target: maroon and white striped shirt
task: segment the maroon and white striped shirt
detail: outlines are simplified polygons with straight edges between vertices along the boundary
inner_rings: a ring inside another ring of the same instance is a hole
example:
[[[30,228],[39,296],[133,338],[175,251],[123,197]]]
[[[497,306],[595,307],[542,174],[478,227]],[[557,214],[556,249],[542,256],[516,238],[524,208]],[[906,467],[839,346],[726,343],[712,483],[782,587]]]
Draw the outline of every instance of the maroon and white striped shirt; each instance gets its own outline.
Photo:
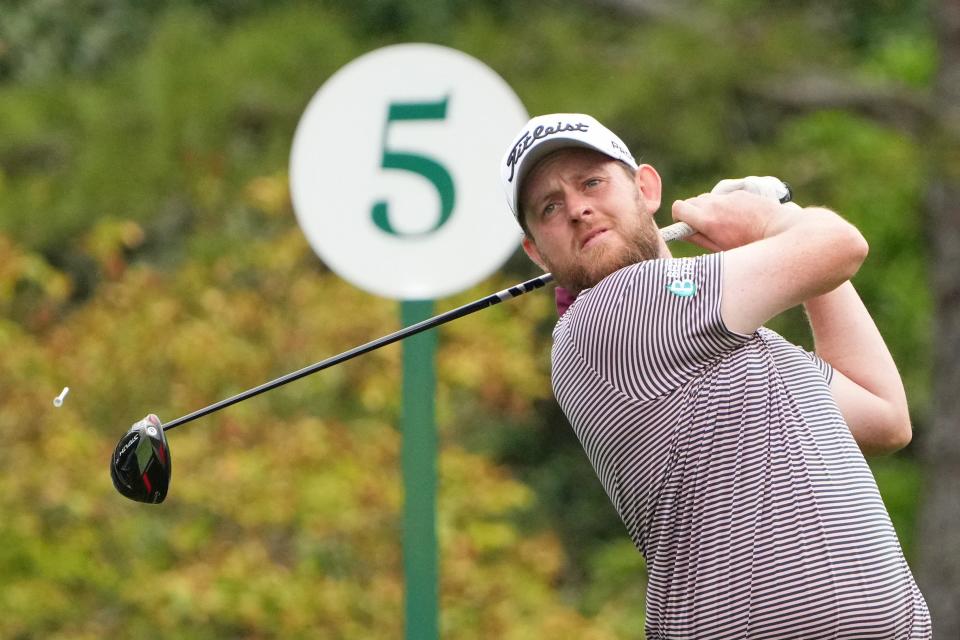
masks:
[[[646,631],[648,638],[856,638],[930,638],[929,613],[908,566],[870,470],[843,419],[829,389],[831,366],[764,327],[748,336],[727,330],[720,316],[722,252],[694,258],[651,260],[623,268],[580,295],[555,326],[552,359],[554,392],[648,568]]]

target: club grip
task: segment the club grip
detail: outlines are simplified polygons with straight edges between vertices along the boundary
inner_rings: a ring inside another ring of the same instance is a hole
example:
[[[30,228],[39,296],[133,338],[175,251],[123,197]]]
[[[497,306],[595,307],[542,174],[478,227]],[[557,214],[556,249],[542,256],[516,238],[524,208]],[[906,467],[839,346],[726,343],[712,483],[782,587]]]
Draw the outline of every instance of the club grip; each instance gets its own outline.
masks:
[[[694,233],[694,229],[684,222],[678,222],[659,229],[660,233],[665,242],[670,242],[686,238]]]

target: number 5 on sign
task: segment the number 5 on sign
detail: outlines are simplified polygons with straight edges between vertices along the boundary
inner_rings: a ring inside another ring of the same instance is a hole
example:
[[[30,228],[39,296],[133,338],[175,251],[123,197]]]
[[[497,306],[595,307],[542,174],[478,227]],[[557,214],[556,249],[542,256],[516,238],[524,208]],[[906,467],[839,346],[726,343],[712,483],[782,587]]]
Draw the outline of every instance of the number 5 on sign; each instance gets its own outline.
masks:
[[[444,166],[432,159],[421,154],[395,151],[388,148],[388,136],[391,123],[405,121],[434,120],[443,122],[446,118],[448,98],[436,102],[390,103],[387,119],[383,134],[381,168],[407,171],[424,177],[435,187],[440,199],[440,209],[436,224],[422,232],[399,232],[390,223],[387,201],[381,200],[373,206],[372,217],[376,226],[386,232],[396,236],[407,236],[428,234],[436,231],[446,223],[454,209],[455,191],[453,180]]]
[[[364,290],[398,300],[436,299],[467,289],[495,271],[518,248],[520,231],[507,209],[499,178],[499,164],[504,149],[528,116],[511,88],[489,67],[459,51],[435,45],[407,44],[382,48],[355,59],[332,75],[309,102],[295,133],[291,152],[290,181],[297,220],[317,255],[339,275]]]

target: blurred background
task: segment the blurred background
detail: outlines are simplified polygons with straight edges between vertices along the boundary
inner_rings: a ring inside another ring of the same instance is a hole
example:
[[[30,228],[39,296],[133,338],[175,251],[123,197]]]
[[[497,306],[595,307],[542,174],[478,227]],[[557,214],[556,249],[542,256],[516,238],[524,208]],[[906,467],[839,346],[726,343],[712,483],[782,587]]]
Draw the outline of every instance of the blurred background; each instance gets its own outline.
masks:
[[[130,503],[112,488],[106,463],[120,434],[150,411],[167,420],[399,328],[398,304],[356,290],[331,273],[310,251],[292,212],[286,178],[294,127],[313,94],[333,72],[360,54],[398,42],[431,42],[459,49],[489,65],[513,87],[530,112],[589,112],[622,136],[640,160],[656,165],[665,180],[664,202],[706,191],[720,178],[773,174],[790,182],[798,203],[829,205],[857,224],[871,244],[871,255],[855,281],[900,366],[912,407],[915,441],[899,454],[870,461],[909,561],[932,610],[937,638],[960,638],[960,369],[960,83],[960,4],[955,0],[706,0],[316,0],[0,0],[0,638],[400,638],[403,632],[399,407],[400,347],[395,345],[223,411],[170,434],[175,469],[169,498],[160,506]],[[639,638],[644,618],[644,567],[549,390],[549,342],[555,315],[551,291],[540,291],[440,328],[438,368],[440,599],[443,638]],[[538,273],[519,251],[495,277],[436,306],[441,312]],[[803,313],[796,309],[770,324],[790,339],[811,347]],[[51,402],[65,385],[72,389],[60,409]]]

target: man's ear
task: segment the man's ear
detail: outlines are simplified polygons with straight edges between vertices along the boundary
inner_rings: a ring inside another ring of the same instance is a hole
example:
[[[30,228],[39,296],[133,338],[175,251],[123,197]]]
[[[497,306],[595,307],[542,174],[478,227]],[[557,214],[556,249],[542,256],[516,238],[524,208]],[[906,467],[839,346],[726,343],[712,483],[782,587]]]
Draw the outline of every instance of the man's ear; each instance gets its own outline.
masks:
[[[549,271],[549,270],[543,261],[535,244],[527,235],[524,235],[522,242],[523,249],[530,259],[545,271]]]
[[[635,183],[651,215],[658,210],[661,203],[661,191],[662,193],[661,179],[654,167],[648,164],[641,164],[635,173]]]

